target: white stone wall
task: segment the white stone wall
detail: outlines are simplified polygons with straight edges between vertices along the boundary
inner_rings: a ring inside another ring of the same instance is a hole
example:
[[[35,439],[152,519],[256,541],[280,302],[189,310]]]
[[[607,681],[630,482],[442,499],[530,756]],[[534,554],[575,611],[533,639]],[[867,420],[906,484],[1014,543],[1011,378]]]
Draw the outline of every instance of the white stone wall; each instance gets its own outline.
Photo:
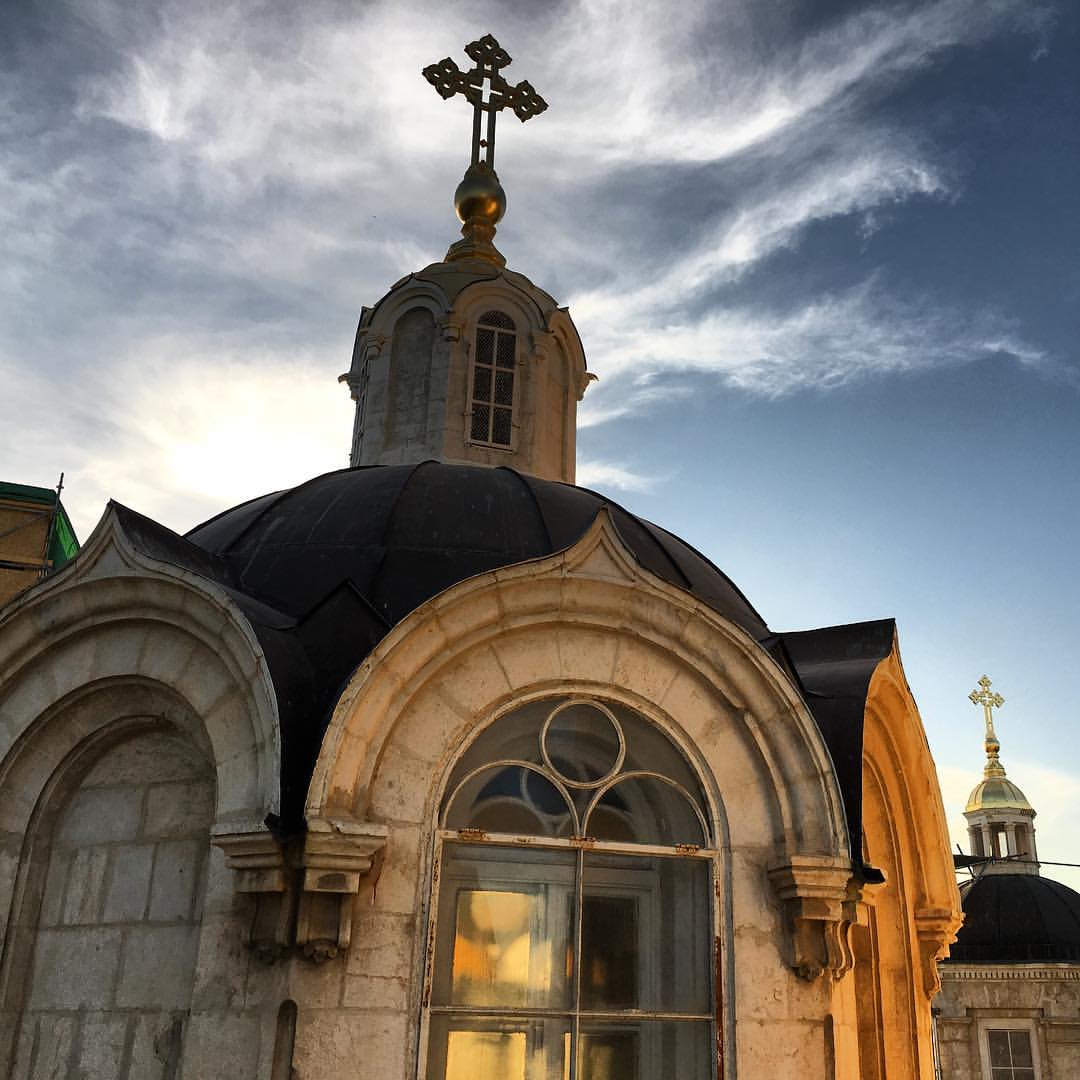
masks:
[[[935,1002],[942,1080],[984,1080],[981,1027],[1009,1027],[1014,1022],[1029,1023],[1042,1069],[1038,1080],[1072,1080],[1080,1075],[1080,964],[974,965],[946,964],[942,966],[942,989]]]
[[[82,779],[55,818],[40,902],[31,971],[26,981],[13,1080],[162,1080],[176,1076],[193,982],[214,789],[207,763],[177,736],[156,732],[139,735],[107,751]]]

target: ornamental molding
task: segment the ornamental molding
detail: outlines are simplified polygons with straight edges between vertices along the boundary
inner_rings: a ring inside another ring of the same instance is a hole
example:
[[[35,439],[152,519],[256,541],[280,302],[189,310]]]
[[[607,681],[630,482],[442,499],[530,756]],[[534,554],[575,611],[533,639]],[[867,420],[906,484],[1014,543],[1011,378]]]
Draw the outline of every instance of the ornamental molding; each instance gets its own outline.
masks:
[[[354,901],[362,882],[377,866],[389,833],[385,825],[340,818],[312,818],[303,837],[281,838],[261,823],[242,821],[215,826],[210,841],[224,852],[227,867],[233,871],[234,891],[249,898],[249,914],[242,933],[243,942],[267,962],[274,962],[295,947],[316,963],[333,958],[350,945]]]
[[[942,982],[965,981],[1080,981],[1080,965],[1068,964],[968,965],[949,962],[941,964],[939,971]]]

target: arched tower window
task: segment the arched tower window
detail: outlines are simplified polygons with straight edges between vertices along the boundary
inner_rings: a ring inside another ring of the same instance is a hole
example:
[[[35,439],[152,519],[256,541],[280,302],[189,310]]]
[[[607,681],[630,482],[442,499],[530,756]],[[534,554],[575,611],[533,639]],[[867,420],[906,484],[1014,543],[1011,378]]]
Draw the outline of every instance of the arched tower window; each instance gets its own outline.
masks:
[[[514,323],[506,314],[496,311],[487,311],[478,320],[472,366],[470,400],[471,406],[470,441],[509,449],[512,443],[516,341]]]
[[[669,1076],[698,1080],[716,1077],[714,867],[716,856],[703,788],[690,763],[664,733],[627,707],[593,698],[565,697],[528,703],[492,725],[469,747],[450,779],[440,810],[425,992],[426,1080],[599,1080]]]

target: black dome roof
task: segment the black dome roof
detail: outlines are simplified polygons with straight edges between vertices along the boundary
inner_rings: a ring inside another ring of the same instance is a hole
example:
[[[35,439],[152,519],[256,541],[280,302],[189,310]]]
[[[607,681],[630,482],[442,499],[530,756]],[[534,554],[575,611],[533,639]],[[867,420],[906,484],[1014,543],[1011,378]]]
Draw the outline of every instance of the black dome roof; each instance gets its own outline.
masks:
[[[999,964],[1051,962],[1080,963],[1080,894],[1061,883],[1035,875],[1021,874],[987,874],[960,887],[965,920],[948,959],[953,962]]]
[[[564,550],[580,539],[604,507],[624,544],[641,565],[660,578],[688,591],[751,635],[800,688],[831,753],[846,809],[853,859],[861,866],[862,728],[867,687],[878,662],[891,650],[896,630],[891,620],[775,635],[730,579],[705,557],[671,533],[632,514],[593,491],[500,468],[426,462],[416,465],[357,467],[324,474],[294,488],[269,494],[223,512],[182,537],[124,507],[115,506],[129,538],[155,557],[181,565],[225,588],[249,619],[263,649],[277,696],[282,742],[281,808],[287,827],[301,822],[304,796],[331,712],[348,678],[396,623],[440,592],[475,575]],[[880,879],[872,868],[861,867],[869,881]]]
[[[361,594],[387,629],[441,591],[476,574],[564,550],[580,538],[605,505],[622,540],[645,568],[667,581],[692,592],[759,640],[769,636],[767,625],[731,581],[707,559],[672,534],[629,513],[597,493],[560,482],[537,479],[509,469],[427,462],[416,465],[358,467],[325,474],[294,488],[266,495],[231,509],[190,531],[186,539],[230,562],[236,585],[250,595],[301,620],[345,581]]]
[[[779,658],[782,652],[776,637],[734,584],[706,558],[674,536],[587,489],[523,475],[511,469],[427,462],[416,465],[355,467],[321,475],[294,488],[272,493],[228,510],[188,532],[183,553],[161,535],[161,527],[124,509],[125,522],[163,557],[182,561],[228,588],[252,622],[265,653],[277,694],[282,736],[282,807],[285,818],[297,818],[329,716],[348,678],[396,623],[440,592],[475,575],[563,550],[578,541],[605,506],[620,536],[639,563],[663,579],[689,591],[748,632]]]

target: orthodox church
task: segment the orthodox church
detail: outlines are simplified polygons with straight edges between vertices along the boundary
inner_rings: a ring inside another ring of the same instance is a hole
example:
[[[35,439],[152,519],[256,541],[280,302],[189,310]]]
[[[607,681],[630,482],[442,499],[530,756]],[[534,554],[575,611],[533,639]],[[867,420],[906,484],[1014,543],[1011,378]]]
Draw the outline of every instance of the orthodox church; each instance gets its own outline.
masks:
[[[991,690],[991,681],[984,675],[970,700],[984,708],[986,725],[984,777],[970,794],[965,809],[971,856],[960,861],[970,866],[972,877],[960,887],[965,921],[941,971],[941,991],[935,1003],[942,1080],[1040,1080],[1080,1076],[1080,893],[1042,875],[1035,839],[1035,811],[1020,788],[1006,776],[991,712],[1005,703],[1001,695]]]
[[[505,81],[509,55],[489,36],[468,45],[471,72],[446,59],[424,73],[446,99],[462,92],[475,109],[473,160],[454,198],[463,233],[442,261],[404,277],[361,316],[347,384],[357,404],[350,467],[228,509],[184,536],[113,502],[76,559],[0,608],[0,1074],[18,1079],[549,1080],[932,1078],[931,1000],[961,915],[937,778],[890,619],[794,632],[775,632],[722,570],[678,537],[575,482],[575,410],[591,379],[570,312],[503,259],[493,240],[507,200],[494,169],[494,117],[504,108],[526,121],[546,106],[530,85]]]

